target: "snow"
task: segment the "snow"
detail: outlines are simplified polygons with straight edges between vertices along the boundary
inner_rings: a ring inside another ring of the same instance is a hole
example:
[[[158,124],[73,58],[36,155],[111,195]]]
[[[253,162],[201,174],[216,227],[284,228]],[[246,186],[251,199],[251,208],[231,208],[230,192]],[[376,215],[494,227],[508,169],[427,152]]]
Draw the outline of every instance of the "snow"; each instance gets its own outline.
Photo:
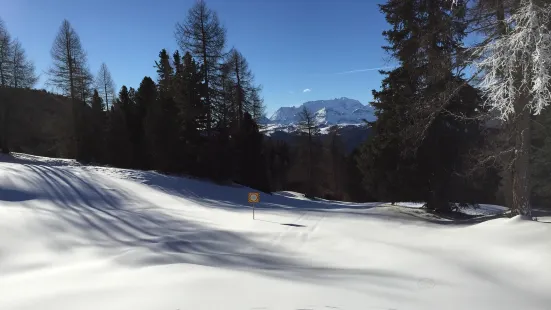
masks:
[[[487,204],[480,204],[476,207],[471,206],[467,207],[461,207],[461,212],[468,215],[482,216],[483,215],[496,215],[501,214],[507,211],[507,208],[502,206]],[[423,207],[424,203],[418,202],[397,202],[393,205],[406,208],[419,209]],[[384,204],[387,206],[393,206],[390,204]]]
[[[316,120],[319,124],[324,126],[350,124],[363,124],[364,119],[371,121],[375,119],[373,107],[367,105],[363,105],[360,101],[343,97],[330,100],[322,100],[306,102],[297,107],[281,107],[274,113],[270,119],[270,124],[279,126],[280,127],[299,124],[300,119],[299,114],[304,107],[314,114]]]
[[[535,115],[539,114],[551,103],[551,77],[549,73],[551,69],[551,37],[548,26],[551,21],[551,5],[545,2],[540,3],[530,0],[523,0],[518,4],[518,8],[515,13],[508,17],[506,23],[511,26],[512,30],[487,44],[473,48],[474,55],[480,58],[475,64],[483,75],[480,86],[487,98],[487,105],[497,112],[500,119],[505,120],[517,113],[515,106],[519,96],[524,93],[530,99],[525,107]]]
[[[453,309],[551,310],[551,248],[549,223],[501,218],[480,223],[458,225],[442,219],[427,217],[413,205],[403,207],[377,203],[351,203],[323,200],[310,200],[295,192],[280,192],[272,195],[262,194],[256,208],[256,220],[252,219],[251,208],[247,203],[248,187],[218,185],[197,179],[170,177],[151,172],[78,165],[75,161],[52,159],[16,154],[15,159],[0,156],[0,310],[66,310],[131,309],[135,310],[218,309],[391,309],[398,310]]]

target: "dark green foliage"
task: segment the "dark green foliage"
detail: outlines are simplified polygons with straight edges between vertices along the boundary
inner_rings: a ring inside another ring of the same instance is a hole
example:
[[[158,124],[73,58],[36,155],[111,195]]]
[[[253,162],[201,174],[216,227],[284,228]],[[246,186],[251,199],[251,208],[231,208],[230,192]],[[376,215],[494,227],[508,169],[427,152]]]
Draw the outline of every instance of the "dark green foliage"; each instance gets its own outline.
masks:
[[[132,144],[130,139],[131,135],[128,129],[127,110],[128,112],[130,101],[129,103],[128,90],[124,85],[119,93],[119,96],[112,105],[111,109],[107,114],[106,143],[109,153],[107,163],[116,167],[131,168],[133,160]]]
[[[364,185],[369,194],[381,201],[424,201],[428,209],[443,211],[452,210],[452,202],[471,203],[479,200],[473,176],[485,171],[482,182],[487,192],[495,193],[497,186],[495,171],[490,171],[485,167],[471,167],[468,154],[482,138],[482,125],[472,118],[477,115],[482,102],[478,91],[466,83],[460,75],[454,74],[461,63],[457,56],[461,51],[461,41],[465,35],[465,25],[461,10],[450,11],[449,1],[390,0],[385,4],[379,6],[393,28],[383,33],[389,43],[385,48],[400,64],[395,70],[382,72],[385,76],[380,91],[373,91],[374,100],[373,105],[376,109],[377,121],[372,123],[373,135],[362,147],[357,161],[364,176]]]
[[[178,143],[180,150],[181,170],[187,173],[197,175],[201,173],[205,166],[200,163],[200,151],[203,145],[204,140],[201,136],[201,131],[205,126],[205,112],[201,100],[201,95],[203,90],[202,75],[200,70],[188,52],[183,56],[183,63],[180,63],[179,53],[177,51],[173,56],[176,69],[173,84],[174,100],[176,105],[178,122]]]
[[[91,110],[89,123],[90,133],[90,137],[88,141],[90,145],[91,159],[95,162],[101,162],[105,161],[105,149],[104,145],[105,139],[104,131],[105,125],[105,117],[104,106],[103,101],[99,94],[97,90],[94,90],[91,103]]]
[[[150,108],[148,112],[148,126],[151,130],[149,137],[153,168],[164,172],[181,171],[178,160],[179,154],[181,150],[178,144],[179,138],[178,110],[174,98],[173,86],[174,73],[166,50],[162,50],[159,55],[160,60],[156,64],[158,76],[157,89],[158,87],[158,96],[156,101]]]
[[[136,94],[135,101],[136,105],[135,114],[136,118],[134,122],[135,126],[136,142],[134,158],[137,165],[136,167],[142,169],[150,169],[152,166],[152,162],[151,155],[152,151],[151,146],[153,145],[154,137],[154,129],[153,125],[154,121],[150,112],[156,103],[157,97],[157,87],[154,81],[149,77],[144,77]]]
[[[376,199],[368,193],[363,185],[363,175],[361,170],[359,169],[358,160],[360,153],[360,149],[356,148],[346,157],[345,161],[345,165],[346,165],[344,186],[345,200],[350,201],[358,202],[375,201]]]
[[[243,117],[239,131],[234,138],[234,146],[235,150],[233,154],[235,161],[235,167],[237,168],[235,172],[237,181],[241,184],[257,188],[266,192],[270,190],[267,173],[266,160],[264,153],[263,141],[263,137],[259,130],[257,125],[250,114],[246,112]]]
[[[264,147],[267,158],[268,173],[270,181],[271,188],[276,191],[291,190],[287,187],[288,179],[288,175],[291,165],[291,161],[290,146],[286,143],[282,141],[274,141],[271,139],[265,139],[265,143]]]

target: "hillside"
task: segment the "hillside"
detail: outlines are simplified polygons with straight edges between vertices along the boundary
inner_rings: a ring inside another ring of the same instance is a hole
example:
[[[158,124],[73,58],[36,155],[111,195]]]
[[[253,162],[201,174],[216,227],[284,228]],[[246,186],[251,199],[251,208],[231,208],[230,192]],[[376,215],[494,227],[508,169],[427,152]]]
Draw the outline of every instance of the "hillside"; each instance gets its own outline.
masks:
[[[352,125],[343,125],[341,126],[337,126],[337,131],[344,146],[344,153],[349,154],[362,143],[366,141],[372,131],[368,126]],[[298,142],[297,138],[298,130],[296,127],[290,126],[284,128],[280,127],[275,128],[269,126],[262,131],[265,135],[270,137],[275,140],[285,141],[290,144],[294,144]],[[331,138],[327,133],[329,132],[329,128],[323,128],[321,132],[321,141],[324,142]]]
[[[6,88],[0,88],[0,142],[5,137],[10,150],[46,156],[59,156],[64,157],[68,155],[72,136],[70,99],[41,90]]]
[[[428,217],[414,205],[392,207],[377,203],[356,204],[322,200],[311,201],[296,193],[284,192],[261,196],[254,221],[246,200],[249,189],[237,186],[226,187],[199,180],[164,176],[158,173],[80,165],[73,161],[15,154],[15,158],[0,155],[0,291],[0,308],[12,310],[81,310],[238,309],[380,309],[437,310],[492,309],[507,310],[528,309],[541,310],[550,308],[551,269],[547,268],[551,257],[551,226],[547,223],[522,221],[517,219],[497,219],[478,224],[456,224],[444,219]]]

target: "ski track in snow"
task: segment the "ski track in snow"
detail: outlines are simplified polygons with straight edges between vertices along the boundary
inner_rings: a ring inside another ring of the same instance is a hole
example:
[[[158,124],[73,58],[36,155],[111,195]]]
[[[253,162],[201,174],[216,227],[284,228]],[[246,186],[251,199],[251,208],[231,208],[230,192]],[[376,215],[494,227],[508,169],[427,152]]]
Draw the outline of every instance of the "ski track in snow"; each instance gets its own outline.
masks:
[[[444,309],[551,310],[551,241],[551,222],[547,212],[535,222],[500,218],[478,224],[465,222],[460,225],[423,213],[419,203],[399,203],[395,206],[379,203],[350,203],[320,199],[313,201],[296,192],[282,192],[272,195],[262,194],[253,221],[251,207],[246,203],[248,188],[237,186],[223,186],[196,179],[172,177],[150,172],[80,165],[72,160],[44,158],[16,153],[14,157],[0,156],[0,310],[81,310],[270,309],[366,309],[407,310]],[[504,211],[502,207],[484,205],[478,210],[469,210],[474,214],[491,214]]]

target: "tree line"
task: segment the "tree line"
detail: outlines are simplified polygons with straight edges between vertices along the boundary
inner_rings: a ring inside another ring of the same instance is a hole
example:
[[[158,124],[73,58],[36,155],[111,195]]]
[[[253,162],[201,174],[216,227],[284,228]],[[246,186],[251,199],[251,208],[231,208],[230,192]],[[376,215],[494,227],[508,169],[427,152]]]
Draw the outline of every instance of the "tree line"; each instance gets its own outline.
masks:
[[[550,203],[551,114],[546,107],[549,102],[549,25],[549,5],[532,0],[511,1],[506,0],[389,0],[379,6],[390,27],[383,34],[388,44],[382,48],[399,63],[394,69],[379,71],[383,76],[381,87],[373,92],[377,120],[366,124],[372,131],[371,137],[350,154],[345,153],[338,127],[332,127],[324,140],[312,112],[304,109],[300,116],[299,134],[293,142],[287,143],[263,136],[259,122],[265,110],[261,92],[244,56],[235,48],[227,49],[226,31],[215,12],[200,0],[190,9],[185,20],[177,24],[174,33],[179,50],[171,54],[163,48],[154,63],[158,74],[154,77],[144,77],[138,88],[124,86],[116,93],[115,84],[105,63],[94,77],[90,72],[85,51],[77,34],[68,21],[63,22],[51,50],[53,65],[48,71],[48,83],[71,100],[73,132],[69,156],[84,161],[127,168],[148,169],[207,178],[222,182],[233,181],[266,191],[295,190],[314,197],[354,201],[424,201],[428,209],[437,212],[448,212],[465,205],[500,202],[499,198],[517,214],[530,216],[531,203]],[[0,56],[3,87],[29,87],[33,84],[15,83],[12,57],[17,47],[3,26]],[[32,64],[25,59],[23,51],[20,61],[28,67],[28,82],[36,81]],[[472,46],[466,46],[465,39],[474,34],[483,39]]]
[[[157,75],[153,77],[144,77],[138,88],[122,86],[118,92],[107,65],[103,63],[95,76],[91,72],[84,47],[77,32],[67,19],[63,21],[51,48],[52,65],[47,71],[47,85],[55,89],[70,101],[71,118],[66,119],[72,132],[65,133],[62,140],[69,142],[56,154],[88,163],[104,164],[121,168],[151,169],[171,174],[181,174],[212,179],[221,182],[233,181],[265,191],[286,190],[305,191],[308,195],[345,200],[361,200],[366,197],[362,191],[353,155],[345,154],[338,131],[333,127],[328,141],[322,142],[312,117],[306,113],[299,137],[292,143],[271,139],[261,134],[258,120],[266,114],[261,92],[262,88],[255,81],[246,59],[236,48],[227,49],[226,30],[220,23],[217,13],[209,8],[204,1],[198,1],[188,12],[186,19],[175,27],[175,39],[180,49],[171,54],[163,48],[154,63]],[[0,145],[3,151],[8,152],[7,130],[3,130],[3,141]],[[354,176],[356,181],[348,182],[348,175]],[[34,77],[34,67],[28,75]]]

